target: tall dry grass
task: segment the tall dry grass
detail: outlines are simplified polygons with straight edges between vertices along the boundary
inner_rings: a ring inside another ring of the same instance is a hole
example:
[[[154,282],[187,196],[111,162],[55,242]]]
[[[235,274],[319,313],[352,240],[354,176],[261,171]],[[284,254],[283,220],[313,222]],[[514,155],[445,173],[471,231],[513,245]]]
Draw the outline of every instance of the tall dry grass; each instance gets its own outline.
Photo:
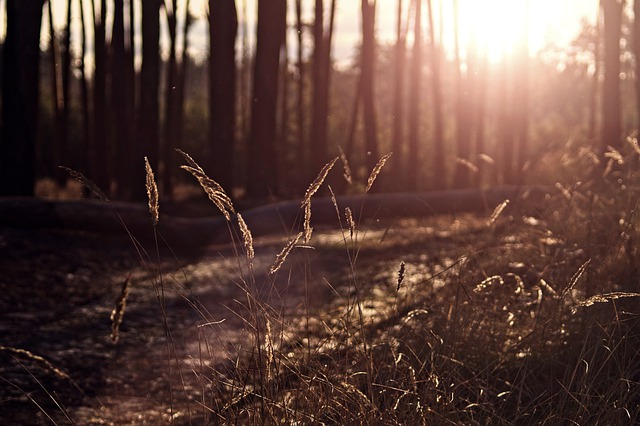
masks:
[[[195,330],[199,348],[190,364],[178,356],[176,347],[167,346],[168,367],[197,381],[196,392],[183,376],[175,386],[193,403],[186,416],[193,422],[224,424],[634,424],[640,423],[640,303],[638,297],[638,230],[637,203],[640,187],[638,142],[633,139],[625,151],[609,150],[603,157],[576,145],[541,158],[530,173],[544,175],[552,183],[545,205],[530,207],[520,200],[507,200],[483,215],[418,219],[409,226],[379,228],[359,220],[359,213],[339,204],[330,190],[340,227],[338,232],[312,233],[312,202],[338,158],[327,164],[305,192],[300,208],[301,232],[292,232],[273,262],[255,242],[240,213],[233,222],[234,205],[221,187],[186,153],[184,169],[193,175],[228,221],[237,276],[234,282],[241,295],[227,313],[240,322],[245,340],[230,346],[224,335],[221,318],[213,317],[193,293],[184,293],[202,320]],[[159,211],[152,175],[147,183],[152,224],[157,224]],[[383,173],[387,155],[380,160],[363,186],[366,193]],[[294,288],[304,289],[301,303],[291,306],[287,299]],[[313,268],[325,253],[331,263],[315,277]],[[333,296],[317,304],[313,299],[320,287]],[[161,292],[163,270],[155,274]],[[170,343],[171,328],[167,322],[166,331]]]

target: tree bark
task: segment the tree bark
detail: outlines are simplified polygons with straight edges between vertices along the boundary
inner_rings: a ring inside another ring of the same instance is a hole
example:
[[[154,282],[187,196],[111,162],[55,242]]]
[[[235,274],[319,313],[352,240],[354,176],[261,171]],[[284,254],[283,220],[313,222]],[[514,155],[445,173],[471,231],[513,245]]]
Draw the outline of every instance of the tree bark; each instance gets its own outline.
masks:
[[[362,35],[361,82],[365,140],[366,160],[366,167],[370,171],[374,168],[379,158],[377,135],[377,120],[375,107],[374,86],[375,64],[375,24],[376,0],[362,0]]]
[[[110,191],[109,164],[109,156],[107,144],[106,108],[106,80],[107,76],[106,63],[105,27],[106,23],[106,0],[92,0],[92,9],[94,21],[94,49],[95,67],[93,79],[93,145],[90,151],[92,174],[91,179],[108,194]],[[96,1],[100,1],[100,9],[96,10]]]
[[[392,183],[392,189],[399,190],[403,185],[403,174],[405,162],[405,154],[404,150],[405,144],[404,122],[405,118],[404,116],[405,88],[404,83],[406,60],[406,32],[403,28],[403,21],[402,17],[403,9],[403,4],[402,0],[398,0],[397,5],[396,34],[396,38],[394,50],[393,79],[393,99],[392,122],[392,150],[395,154],[391,159],[391,167],[393,176]]]
[[[111,40],[110,83],[111,105],[111,113],[114,120],[115,150],[117,160],[113,172],[118,186],[118,196],[127,199],[131,198],[130,187],[132,177],[130,172],[136,165],[131,160],[131,109],[128,105],[127,90],[127,76],[125,36],[124,15],[124,0],[114,0],[114,8],[113,27]]]
[[[329,147],[327,141],[329,104],[329,93],[331,66],[331,49],[335,12],[336,0],[331,1],[329,21],[329,28],[325,31],[324,24],[324,0],[315,0],[315,18],[313,30],[314,38],[313,67],[313,106],[311,132],[311,165],[308,178],[312,178],[324,165],[328,158]]]
[[[636,128],[640,128],[640,0],[634,0],[633,5],[633,17],[632,40],[631,46],[635,59],[635,72],[636,78],[635,78],[636,112]]]
[[[462,188],[467,187],[470,183],[470,169],[467,162],[471,161],[470,143],[471,129],[470,111],[468,98],[469,96],[469,85],[468,78],[463,78],[461,66],[459,36],[460,32],[459,23],[459,4],[458,0],[454,0],[453,5],[454,57],[456,93],[456,123],[457,153],[458,161],[456,161],[453,188]]]
[[[620,86],[619,80],[620,70],[620,45],[623,3],[621,0],[601,0],[604,16],[604,70],[602,116],[602,138],[600,146],[600,152],[606,151],[608,145],[618,148],[622,145]]]
[[[420,102],[420,96],[422,88],[422,35],[421,10],[422,0],[415,0],[414,29],[413,27],[414,38],[412,50],[412,56],[409,73],[410,88],[408,98],[408,149],[409,147],[407,166],[408,178],[407,187],[411,190],[416,190],[422,177],[420,171],[420,120],[421,113]]]
[[[173,192],[173,185],[172,178],[174,174],[175,163],[174,158],[177,145],[176,137],[177,121],[181,113],[177,108],[178,85],[177,76],[178,72],[177,67],[176,49],[177,35],[177,0],[165,1],[165,5],[164,9],[166,18],[169,37],[169,55],[166,74],[165,95],[165,102],[164,131],[162,137],[162,142],[161,161],[163,165],[161,177],[161,187],[162,193],[170,197]]]
[[[249,180],[247,188],[250,195],[256,197],[264,197],[278,192],[277,183],[276,140],[276,113],[278,89],[278,75],[280,54],[282,42],[282,29],[286,24],[286,0],[258,0],[257,40],[253,80],[253,95],[250,142],[248,147],[249,157],[249,165],[248,172]]]
[[[147,157],[153,169],[158,171],[158,162],[159,152],[158,148],[159,128],[159,88],[160,68],[159,45],[160,27],[159,23],[161,0],[143,0],[142,5],[142,62],[140,74],[140,98],[137,132],[137,146],[135,150],[134,163],[135,178],[131,183],[133,190],[133,198],[140,200],[146,199],[146,192],[144,184],[144,176],[143,157]]]
[[[435,36],[434,15],[433,11],[432,0],[427,0],[429,22],[429,26],[431,58],[431,87],[433,98],[433,118],[434,122],[433,153],[433,182],[432,186],[437,189],[442,189],[446,187],[446,169],[444,148],[445,144],[444,137],[443,104],[441,81],[440,75],[441,71],[441,53]]]
[[[230,191],[234,185],[235,133],[236,114],[235,103],[236,68],[235,63],[235,44],[238,24],[235,0],[209,0],[210,57],[209,88],[209,132],[210,154],[209,163],[211,176],[219,182],[226,190]]]
[[[297,42],[297,68],[298,72],[297,81],[297,102],[296,113],[298,149],[297,150],[297,157],[299,161],[296,168],[297,173],[299,177],[306,177],[306,170],[310,163],[310,149],[306,132],[305,99],[305,83],[306,73],[303,55],[303,46],[304,26],[302,20],[302,0],[295,0],[296,18]],[[297,189],[305,190],[303,186]]]
[[[43,0],[6,0],[6,35],[3,52],[2,93],[2,127],[0,143],[0,195],[33,195],[35,186],[36,134],[38,120],[39,78],[40,51],[39,47]]]

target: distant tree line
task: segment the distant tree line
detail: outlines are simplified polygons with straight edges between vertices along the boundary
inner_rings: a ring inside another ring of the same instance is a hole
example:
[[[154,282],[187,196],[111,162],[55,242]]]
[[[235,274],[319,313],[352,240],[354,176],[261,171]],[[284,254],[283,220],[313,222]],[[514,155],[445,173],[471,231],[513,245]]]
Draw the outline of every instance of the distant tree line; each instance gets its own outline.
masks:
[[[143,156],[147,156],[158,177],[163,196],[172,196],[182,177],[178,172],[175,148],[187,149],[224,188],[240,190],[256,200],[299,193],[328,160],[344,152],[356,183],[362,181],[381,155],[393,150],[387,177],[378,190],[412,190],[525,182],[528,165],[551,138],[583,137],[597,152],[622,148],[626,135],[640,124],[640,86],[635,63],[640,54],[640,5],[619,0],[602,0],[598,22],[585,27],[561,60],[530,56],[527,12],[516,17],[522,30],[511,54],[490,62],[484,46],[464,45],[460,35],[459,0],[453,0],[453,22],[443,22],[442,3],[425,0],[397,0],[395,42],[384,46],[376,40],[377,0],[360,0],[361,38],[352,67],[336,67],[332,52],[336,37],[335,20],[341,4],[336,0],[257,0],[257,27],[248,29],[246,1],[208,0],[209,58],[204,64],[189,58],[189,31],[194,23],[189,0],[6,0],[6,35],[2,48],[2,126],[0,134],[0,195],[33,195],[37,179],[47,177],[64,186],[67,176],[57,165],[76,167],[115,198],[138,200],[145,198]],[[453,28],[454,51],[444,52],[443,27]],[[160,55],[161,28],[167,28],[168,50]],[[56,31],[54,12],[64,11],[63,28]],[[80,18],[79,31],[72,31],[72,16]],[[248,46],[248,31],[255,31],[255,45]],[[304,21],[304,10],[313,10],[311,22]],[[636,99],[623,96],[629,84]],[[65,2],[65,8],[50,7],[56,2]],[[91,56],[94,67],[86,66]]]

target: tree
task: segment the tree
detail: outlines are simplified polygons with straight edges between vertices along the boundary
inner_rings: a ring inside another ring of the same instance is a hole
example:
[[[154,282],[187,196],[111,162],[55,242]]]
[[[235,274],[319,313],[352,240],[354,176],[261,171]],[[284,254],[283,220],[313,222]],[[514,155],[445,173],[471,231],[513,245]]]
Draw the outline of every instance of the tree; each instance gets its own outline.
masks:
[[[418,183],[421,177],[419,173],[419,160],[420,154],[419,150],[420,132],[419,128],[421,111],[420,104],[420,95],[422,88],[422,43],[421,0],[415,0],[415,9],[414,18],[412,55],[409,73],[410,88],[408,98],[408,156],[407,167],[409,175],[411,178],[408,183],[408,188],[412,190],[417,189]]]
[[[108,167],[108,160],[106,114],[107,55],[105,42],[106,10],[106,0],[92,0],[92,10],[94,21],[94,49],[95,67],[93,79],[93,146],[90,147],[90,160],[92,172],[92,179],[98,186],[108,192],[110,189],[110,183]],[[96,1],[100,1],[99,8],[96,8]]]
[[[6,0],[6,35],[3,54],[2,91],[3,106],[2,111],[2,127],[0,145],[0,195],[12,196],[19,195],[33,195],[35,186],[36,132],[38,120],[38,103],[39,99],[38,78],[40,55],[39,47],[43,0]]]
[[[144,168],[142,164],[143,157],[147,156],[152,167],[157,170],[158,162],[159,112],[159,86],[160,70],[159,45],[160,27],[159,23],[161,0],[144,0],[142,4],[142,63],[140,73],[140,99],[137,132],[137,146],[135,150],[134,163],[139,163],[140,167],[134,167],[136,174],[132,182],[134,198],[144,200],[146,196],[144,181]]]
[[[131,198],[131,188],[126,187],[132,181],[131,171],[138,165],[131,153],[132,130],[133,98],[129,95],[132,91],[130,74],[133,73],[133,64],[128,61],[128,50],[132,47],[125,43],[126,36],[124,20],[124,0],[114,0],[114,11],[110,58],[110,75],[111,113],[114,120],[115,150],[117,160],[117,166],[113,171],[113,176],[117,180],[120,197]]]
[[[161,152],[161,160],[163,164],[161,180],[162,184],[161,188],[164,194],[171,195],[173,191],[173,186],[172,177],[174,173],[174,168],[175,162],[173,161],[175,154],[177,132],[177,121],[182,112],[177,109],[179,92],[178,86],[178,75],[176,51],[177,35],[177,0],[164,0],[164,7],[169,37],[169,57],[166,65],[167,71],[165,75],[166,80],[165,89],[165,100],[164,107],[165,111],[164,120],[164,128]]]
[[[394,48],[393,100],[392,121],[392,143],[394,155],[391,159],[391,164],[394,177],[392,184],[394,189],[398,189],[402,188],[402,177],[404,161],[405,156],[403,151],[405,134],[404,131],[404,81],[406,61],[406,31],[403,25],[402,12],[403,14],[403,4],[402,0],[398,0],[397,6],[396,29],[396,40]]]
[[[314,45],[312,74],[313,72],[313,104],[311,134],[311,175],[322,168],[327,159],[328,152],[327,139],[329,100],[329,93],[331,62],[331,47],[334,23],[336,0],[332,0],[331,4],[328,31],[324,27],[324,0],[315,0],[315,19],[313,27]]]
[[[376,114],[374,96],[375,52],[375,24],[376,0],[362,0],[361,6],[362,14],[362,46],[361,69],[361,83],[365,138],[366,162],[366,166],[368,170],[372,170],[379,158],[378,148]]]
[[[453,7],[454,59],[456,94],[456,102],[455,106],[456,116],[457,158],[453,184],[454,188],[463,188],[468,186],[470,182],[470,170],[468,166],[471,157],[470,146],[471,129],[470,110],[470,106],[467,100],[469,89],[468,73],[463,78],[461,65],[459,35],[460,35],[459,20],[459,8],[458,0],[453,0]]]
[[[235,0],[209,0],[209,30],[210,34],[209,71],[209,134],[210,154],[208,163],[210,168],[210,172],[221,185],[229,191],[233,187],[235,126],[236,122],[235,97],[236,72],[235,61],[235,45],[238,24]]]
[[[277,103],[279,62],[283,32],[281,28],[286,25],[286,0],[258,0],[258,14],[256,50],[253,80],[253,97],[250,142],[248,148],[248,171],[249,181],[247,187],[249,194],[253,196],[266,196],[277,191],[277,171],[275,158],[276,152],[276,111]]]
[[[636,78],[635,79],[636,103],[636,126],[640,129],[640,0],[634,0],[633,5],[633,21],[631,38],[632,37],[631,47],[635,58],[635,62],[636,66],[635,71]]]
[[[602,107],[602,137],[600,151],[604,152],[608,146],[619,147],[622,143],[620,88],[619,76],[620,72],[620,44],[622,20],[623,0],[601,0],[604,19],[604,73]]]
[[[444,148],[445,144],[444,137],[443,105],[440,73],[441,53],[435,35],[434,16],[432,4],[432,0],[427,0],[429,25],[431,64],[431,87],[433,98],[434,142],[433,159],[433,186],[436,188],[441,188],[445,186],[445,182],[446,174]]]

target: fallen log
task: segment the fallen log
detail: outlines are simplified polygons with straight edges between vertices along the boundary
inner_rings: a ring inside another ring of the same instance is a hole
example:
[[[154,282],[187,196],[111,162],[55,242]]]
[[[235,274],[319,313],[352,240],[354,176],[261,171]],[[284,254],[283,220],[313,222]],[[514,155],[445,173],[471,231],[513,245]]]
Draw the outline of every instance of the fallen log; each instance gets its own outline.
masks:
[[[541,187],[500,186],[486,189],[468,189],[422,192],[384,193],[339,196],[336,201],[341,216],[347,206],[358,220],[379,219],[383,220],[404,217],[419,217],[466,212],[490,212],[506,199],[510,200],[510,209],[517,205],[538,208],[548,194],[548,189]],[[43,198],[14,198],[0,198],[0,228],[55,228],[103,233],[125,233],[125,226],[136,238],[151,239],[155,236],[147,206],[139,203],[114,202],[108,203],[96,200],[54,200]],[[157,230],[171,246],[199,246],[230,241],[228,222],[222,216],[210,217],[186,218],[163,214],[160,204],[160,217]],[[241,213],[254,237],[270,234],[298,232],[302,225],[303,213],[299,199],[270,204],[246,210]],[[328,197],[312,198],[312,225],[341,226],[333,200]]]

